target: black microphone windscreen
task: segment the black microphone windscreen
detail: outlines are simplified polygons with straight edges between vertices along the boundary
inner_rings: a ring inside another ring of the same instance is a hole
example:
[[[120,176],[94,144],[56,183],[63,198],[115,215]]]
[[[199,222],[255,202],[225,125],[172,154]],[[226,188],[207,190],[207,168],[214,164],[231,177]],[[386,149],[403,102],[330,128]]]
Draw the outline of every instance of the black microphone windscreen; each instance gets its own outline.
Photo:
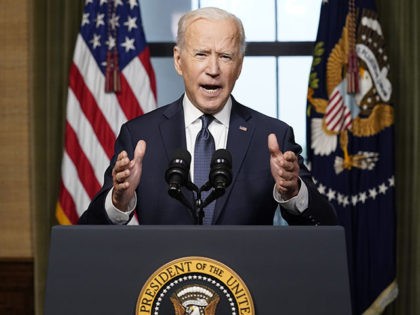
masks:
[[[185,163],[189,166],[191,162],[191,154],[186,150],[181,148],[177,148],[179,149],[176,149],[173,155],[172,161],[177,159],[185,161]]]
[[[214,188],[220,190],[220,189],[224,190],[228,186],[229,186],[232,180],[232,158],[230,152],[225,149],[220,149],[215,151],[212,157],[210,172],[209,176],[210,182]]]
[[[230,168],[232,164],[232,158],[231,154],[228,150],[224,149],[219,149],[215,151],[212,157],[211,164],[214,165],[215,163],[219,163],[219,161],[223,160],[223,163],[227,163]]]
[[[183,149],[178,149],[174,152],[172,160],[171,158],[168,168],[165,174],[165,178],[167,182],[170,186],[177,187],[183,186],[183,185],[187,184],[191,160],[191,154],[187,150]]]
[[[188,151],[184,149],[178,148],[174,153],[172,159],[170,160],[168,168],[165,173],[165,179],[169,186],[168,189],[168,194],[173,198],[179,201],[189,209],[193,212],[193,216],[195,216],[194,209],[193,205],[189,202],[183,194],[181,189],[184,185],[188,188],[189,183],[188,179],[191,160],[191,155]]]

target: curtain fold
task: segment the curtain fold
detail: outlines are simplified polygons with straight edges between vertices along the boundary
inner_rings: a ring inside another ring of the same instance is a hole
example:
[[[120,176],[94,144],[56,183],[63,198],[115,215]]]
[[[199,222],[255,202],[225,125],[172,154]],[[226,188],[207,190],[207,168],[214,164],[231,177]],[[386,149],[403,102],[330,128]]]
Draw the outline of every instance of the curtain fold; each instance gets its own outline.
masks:
[[[84,0],[36,0],[31,2],[31,38],[32,56],[31,131],[32,187],[31,195],[32,201],[35,272],[35,282],[36,314],[43,315],[44,294],[50,234],[51,227],[56,223],[54,215],[59,186],[68,80],[68,71],[72,58],[75,41],[79,29]],[[395,112],[397,219],[397,255],[398,281],[400,292],[397,300],[388,307],[384,314],[420,314],[420,266],[420,202],[420,102],[420,68],[419,47],[420,29],[417,15],[420,10],[418,0],[376,0],[390,58]]]
[[[81,14],[84,2],[83,0],[36,0],[31,2],[32,26],[31,31],[32,64],[31,137],[32,182],[31,195],[33,229],[35,288],[35,304],[36,314],[43,315],[45,284],[51,227],[56,223],[54,215],[59,186],[61,161],[63,149],[63,140],[66,102],[68,81],[68,72],[72,57],[76,37],[80,26]]]
[[[420,70],[419,45],[420,29],[417,16],[420,8],[418,0],[407,0],[395,1],[388,0],[384,1],[377,1],[378,8],[391,62],[391,78],[393,85],[393,89],[395,109],[395,135],[396,143],[395,147],[396,161],[397,241],[397,278],[399,286],[399,295],[396,301],[386,310],[385,314],[420,314],[420,301],[418,297],[420,293],[420,230],[419,226],[420,216],[419,208],[420,204],[420,165],[419,161],[420,149],[420,94],[419,90],[420,82]]]

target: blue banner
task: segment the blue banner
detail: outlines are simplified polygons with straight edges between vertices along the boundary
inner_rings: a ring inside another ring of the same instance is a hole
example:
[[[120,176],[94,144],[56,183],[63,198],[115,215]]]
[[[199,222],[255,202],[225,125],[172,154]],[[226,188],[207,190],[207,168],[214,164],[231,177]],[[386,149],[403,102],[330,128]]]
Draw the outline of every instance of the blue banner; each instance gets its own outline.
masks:
[[[384,41],[384,37],[373,0],[323,0],[321,10],[318,34],[314,48],[308,91],[307,125],[308,162],[319,191],[325,195],[335,207],[341,224],[345,227],[348,251],[350,281],[354,314],[380,314],[388,304],[394,300],[398,294],[398,287],[396,281],[396,249],[394,157],[394,107],[391,100],[392,85],[389,79],[390,64]]]

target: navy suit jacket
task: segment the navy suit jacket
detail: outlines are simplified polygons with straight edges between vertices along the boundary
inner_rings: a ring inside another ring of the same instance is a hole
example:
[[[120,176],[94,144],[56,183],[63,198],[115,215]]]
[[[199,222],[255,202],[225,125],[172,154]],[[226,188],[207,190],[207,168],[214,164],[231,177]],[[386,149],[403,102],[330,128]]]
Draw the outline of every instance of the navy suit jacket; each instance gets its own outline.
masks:
[[[311,179],[311,175],[303,163],[303,159],[300,155],[302,149],[295,142],[292,128],[282,121],[269,117],[242,105],[232,98],[233,102],[226,149],[232,154],[232,182],[223,196],[216,200],[213,223],[228,225],[272,225],[275,211],[278,205],[273,197],[274,180],[270,168],[270,154],[268,148],[268,136],[271,132],[276,134],[282,152],[293,151],[299,156],[300,177],[306,183],[309,193],[309,208],[299,215],[292,214],[282,208],[282,215],[289,224],[310,225],[331,225],[337,223],[336,214],[330,203],[318,192]],[[79,220],[79,224],[110,224],[104,207],[106,195],[112,187],[112,170],[117,154],[123,150],[127,151],[131,159],[138,140],[146,140],[147,147],[143,162],[143,169],[140,184],[136,191],[137,195],[137,213],[140,224],[194,224],[194,219],[189,209],[168,195],[168,185],[165,180],[165,172],[176,149],[181,148],[186,149],[186,140],[182,97],[177,101],[131,120],[124,124],[116,141],[114,156],[105,174],[103,186]],[[192,193],[186,189],[182,190],[187,198],[192,201]]]

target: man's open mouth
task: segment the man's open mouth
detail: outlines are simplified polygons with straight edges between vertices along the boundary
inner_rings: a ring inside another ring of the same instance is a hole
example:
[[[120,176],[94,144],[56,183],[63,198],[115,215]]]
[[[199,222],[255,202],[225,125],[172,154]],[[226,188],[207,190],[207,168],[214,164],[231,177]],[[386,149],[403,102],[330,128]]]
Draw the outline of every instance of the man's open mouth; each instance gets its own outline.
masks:
[[[206,84],[199,86],[206,91],[208,93],[215,93],[221,89],[221,86],[219,85],[213,85]]]

